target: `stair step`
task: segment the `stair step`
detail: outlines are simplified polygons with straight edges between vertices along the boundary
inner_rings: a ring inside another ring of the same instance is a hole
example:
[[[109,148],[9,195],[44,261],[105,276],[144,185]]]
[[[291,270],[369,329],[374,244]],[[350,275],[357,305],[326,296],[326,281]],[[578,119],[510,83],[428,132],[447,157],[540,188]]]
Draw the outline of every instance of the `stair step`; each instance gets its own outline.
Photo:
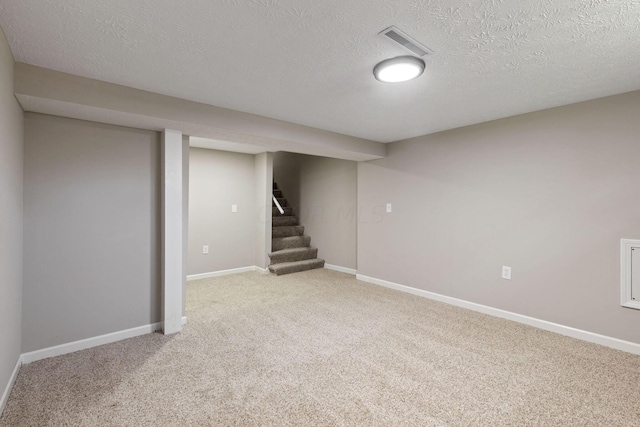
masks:
[[[277,197],[276,195],[276,198],[281,207],[285,207],[288,206],[288,203],[286,198]],[[274,207],[276,206],[275,203],[272,203],[272,207]]]
[[[279,250],[268,254],[271,260],[271,265],[289,262],[293,262],[298,261],[317,258],[318,250],[317,248],[309,247],[302,247],[298,248],[295,248]]]
[[[283,237],[296,236],[300,236],[304,234],[304,226],[282,226],[278,227],[272,227],[272,238]]]
[[[272,216],[276,217],[283,216],[289,216],[293,215],[293,211],[291,207],[283,207],[284,213],[285,214],[281,214],[278,209],[277,207],[272,207]]]
[[[310,259],[299,261],[282,263],[269,266],[269,270],[277,275],[277,276],[319,268],[323,268],[325,263],[324,259],[319,259]]]
[[[272,227],[291,226],[298,225],[298,218],[295,216],[275,216],[273,217],[272,218]]]
[[[306,235],[301,236],[295,236],[276,238],[272,238],[272,250],[273,252],[285,249],[304,247],[309,247],[310,245],[311,237]]]
[[[275,190],[274,188],[273,193],[273,195],[277,198],[282,198],[283,196],[283,194],[281,190]]]

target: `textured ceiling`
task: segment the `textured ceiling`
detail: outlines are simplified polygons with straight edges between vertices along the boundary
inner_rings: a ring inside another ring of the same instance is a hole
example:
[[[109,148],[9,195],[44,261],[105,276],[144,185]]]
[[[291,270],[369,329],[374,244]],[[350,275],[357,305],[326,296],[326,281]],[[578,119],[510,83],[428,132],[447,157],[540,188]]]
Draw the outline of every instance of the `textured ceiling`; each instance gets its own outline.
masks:
[[[640,0],[186,0],[0,0],[0,26],[5,29],[15,60],[73,74],[373,140],[387,142],[580,101],[640,89]],[[433,51],[422,78],[405,84],[382,84],[373,79],[372,68],[380,60],[406,53],[376,33],[394,24]]]

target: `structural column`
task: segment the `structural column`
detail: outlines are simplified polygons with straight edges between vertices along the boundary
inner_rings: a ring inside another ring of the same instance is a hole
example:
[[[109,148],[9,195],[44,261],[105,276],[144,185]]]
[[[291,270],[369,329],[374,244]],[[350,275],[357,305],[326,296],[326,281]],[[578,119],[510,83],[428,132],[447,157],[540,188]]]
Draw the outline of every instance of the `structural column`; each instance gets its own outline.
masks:
[[[162,263],[163,291],[162,307],[163,327],[164,334],[169,334],[180,332],[182,328],[183,286],[183,213],[182,156],[183,152],[181,132],[165,129],[162,133],[161,143],[162,147],[162,174],[163,178],[162,195]]]
[[[255,156],[255,176],[258,214],[257,223],[256,250],[255,265],[263,272],[268,273],[269,258],[267,254],[271,252],[272,224],[272,194],[273,172],[273,153],[265,152]]]

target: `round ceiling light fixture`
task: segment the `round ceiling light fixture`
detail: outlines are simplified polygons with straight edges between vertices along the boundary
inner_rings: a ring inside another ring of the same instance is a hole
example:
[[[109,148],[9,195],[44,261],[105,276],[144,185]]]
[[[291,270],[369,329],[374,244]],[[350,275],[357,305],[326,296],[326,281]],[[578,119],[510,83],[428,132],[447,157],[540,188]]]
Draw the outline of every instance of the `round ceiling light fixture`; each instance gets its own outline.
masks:
[[[373,73],[376,79],[382,82],[393,83],[409,81],[419,77],[423,72],[425,68],[425,63],[422,59],[412,56],[401,56],[385,60],[377,64],[374,68]]]

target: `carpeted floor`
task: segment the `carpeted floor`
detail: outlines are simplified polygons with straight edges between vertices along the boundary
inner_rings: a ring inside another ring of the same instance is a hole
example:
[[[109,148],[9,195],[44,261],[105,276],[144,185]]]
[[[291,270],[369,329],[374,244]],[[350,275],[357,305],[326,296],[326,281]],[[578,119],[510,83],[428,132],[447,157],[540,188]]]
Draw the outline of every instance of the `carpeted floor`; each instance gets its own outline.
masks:
[[[0,426],[450,426],[640,426],[640,357],[365,283],[349,275],[322,269],[279,277],[250,273],[189,282],[187,296],[188,323],[180,334],[169,337],[152,334],[22,366],[1,421]]]

